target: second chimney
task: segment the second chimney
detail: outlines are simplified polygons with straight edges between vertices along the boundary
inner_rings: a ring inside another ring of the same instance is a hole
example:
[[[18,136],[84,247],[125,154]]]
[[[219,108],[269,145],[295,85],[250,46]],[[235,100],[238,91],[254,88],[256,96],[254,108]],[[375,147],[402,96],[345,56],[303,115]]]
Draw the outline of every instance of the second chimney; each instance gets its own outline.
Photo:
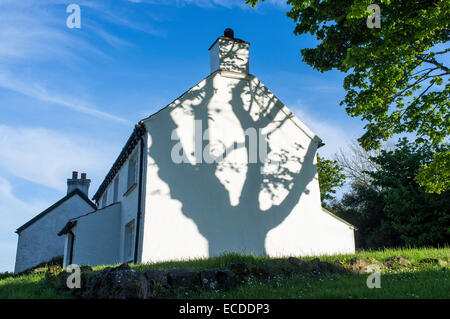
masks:
[[[78,189],[82,192],[87,196],[88,196],[89,188],[91,180],[86,178],[86,173],[81,173],[81,179],[78,179],[78,174],[77,170],[72,172],[72,177],[71,179],[67,179],[67,195],[68,195],[77,189]]]

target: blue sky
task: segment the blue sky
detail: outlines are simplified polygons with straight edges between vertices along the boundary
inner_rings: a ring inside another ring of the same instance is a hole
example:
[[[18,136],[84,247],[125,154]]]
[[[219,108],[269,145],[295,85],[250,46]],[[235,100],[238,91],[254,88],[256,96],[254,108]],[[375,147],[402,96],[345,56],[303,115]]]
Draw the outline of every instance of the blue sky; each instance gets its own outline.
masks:
[[[333,154],[361,135],[363,124],[359,119],[349,117],[339,103],[345,93],[342,87],[343,74],[337,72],[319,73],[301,61],[299,49],[314,46],[315,40],[309,36],[293,36],[294,23],[284,15],[289,8],[280,0],[267,1],[253,10],[242,0],[106,1],[0,0],[0,217],[0,271],[13,271],[17,238],[15,229],[64,196],[66,191],[66,180],[73,170],[87,173],[92,180],[90,195],[93,195],[126,141],[135,123],[165,106],[209,74],[209,47],[227,26],[233,28],[237,37],[250,42],[250,72],[255,75],[306,124],[327,143],[319,153],[331,158]],[[69,29],[66,25],[66,6],[76,2],[81,8],[81,29]]]

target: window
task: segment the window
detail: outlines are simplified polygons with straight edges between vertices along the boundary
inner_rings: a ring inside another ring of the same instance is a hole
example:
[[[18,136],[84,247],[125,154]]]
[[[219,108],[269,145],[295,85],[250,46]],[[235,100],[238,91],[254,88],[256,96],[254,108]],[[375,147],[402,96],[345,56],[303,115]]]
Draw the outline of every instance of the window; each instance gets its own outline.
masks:
[[[129,159],[128,169],[128,173],[127,190],[128,190],[133,186],[136,184],[136,179],[137,165],[136,157]]]
[[[105,207],[107,203],[107,191],[106,189],[102,199],[102,207]]]
[[[133,256],[132,251],[133,253],[133,247],[134,227],[134,220],[132,220],[132,221],[125,225],[125,233],[124,252],[124,257],[125,261],[131,260]]]
[[[119,183],[119,179],[118,175],[115,179],[114,184],[114,188],[113,201],[114,203],[118,202],[118,189]]]

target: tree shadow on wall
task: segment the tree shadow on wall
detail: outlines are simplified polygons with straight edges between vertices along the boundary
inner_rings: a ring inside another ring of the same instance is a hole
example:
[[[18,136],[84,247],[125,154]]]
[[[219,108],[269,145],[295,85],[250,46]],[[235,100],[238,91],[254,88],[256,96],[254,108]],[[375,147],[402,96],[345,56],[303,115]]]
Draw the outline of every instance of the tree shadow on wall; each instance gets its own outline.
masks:
[[[312,142],[307,145],[294,145],[298,150],[302,149],[303,158],[292,156],[285,150],[277,150],[279,165],[275,171],[269,174],[260,172],[266,163],[258,161],[254,163],[245,163],[244,170],[225,160],[210,164],[203,162],[199,164],[184,163],[176,164],[171,157],[171,150],[179,141],[171,139],[171,133],[178,127],[171,114],[176,107],[160,112],[158,120],[150,124],[148,129],[152,142],[149,152],[157,167],[159,177],[169,186],[171,198],[179,201],[182,205],[182,213],[195,222],[200,233],[208,240],[210,257],[226,252],[237,252],[261,255],[266,255],[265,240],[268,232],[279,225],[291,212],[298,202],[303,193],[308,193],[307,186],[315,176],[316,170],[313,163],[317,145]],[[268,98],[263,106],[257,100],[267,96],[264,87],[257,87],[249,81],[236,81],[236,85],[231,88],[231,98],[229,102],[243,132],[250,127],[257,130],[272,128],[262,137],[266,139],[287,120],[288,116],[280,111],[280,102],[274,97]],[[193,103],[192,107],[184,111],[196,120],[201,121],[203,130],[209,129],[209,123],[214,123],[213,112],[222,112],[212,108],[210,102],[216,91],[213,84],[213,76],[206,78],[204,86],[194,88],[183,96],[182,101]],[[242,174],[246,169],[245,178],[237,205],[230,202],[229,191],[216,174],[225,170],[233,171]],[[281,188],[288,191],[281,201],[267,209],[261,209],[259,196],[261,191],[267,191],[272,199],[276,199]],[[232,148],[245,150],[248,158],[255,148],[250,149],[249,141],[247,137],[245,142],[225,146],[224,155]],[[202,139],[201,151],[210,142]],[[292,166],[293,160],[299,169],[293,171]],[[267,153],[273,153],[269,147]],[[257,153],[260,146],[258,142]]]

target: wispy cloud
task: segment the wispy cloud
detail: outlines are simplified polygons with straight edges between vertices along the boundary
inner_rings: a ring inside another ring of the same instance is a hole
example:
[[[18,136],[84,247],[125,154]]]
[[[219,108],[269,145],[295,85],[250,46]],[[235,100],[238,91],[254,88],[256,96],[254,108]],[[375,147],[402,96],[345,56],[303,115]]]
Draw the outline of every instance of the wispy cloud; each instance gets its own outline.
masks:
[[[83,136],[68,135],[62,132],[38,127],[15,127],[0,124],[0,167],[11,175],[64,192],[66,187],[65,180],[73,169],[79,169],[88,172],[97,182],[101,179],[106,167],[112,163],[115,153],[112,145],[107,145]]]
[[[73,110],[82,113],[94,116],[101,119],[111,120],[119,122],[127,125],[131,124],[131,121],[100,110],[98,107],[92,105],[75,97],[62,96],[56,93],[50,93],[38,83],[34,83],[29,81],[25,82],[18,79],[11,74],[5,72],[0,69],[0,87],[2,87],[35,99],[53,104]]]
[[[46,1],[6,1],[0,3],[0,56],[0,87],[13,91],[38,100],[60,106],[99,118],[119,122],[128,125],[132,122],[104,111],[98,106],[73,96],[68,96],[64,93],[50,91],[38,80],[31,80],[23,76],[24,70],[37,69],[35,73],[40,74],[37,66],[41,63],[50,62],[55,65],[70,66],[76,65],[82,60],[81,56],[88,53],[93,54],[103,59],[107,57],[102,51],[88,41],[88,37],[81,37],[76,32],[72,32],[64,25],[67,14],[64,10],[65,6],[59,6],[57,11],[52,5],[64,3],[61,1],[44,0]],[[86,28],[92,30],[91,34],[96,34],[108,44],[115,47],[130,46],[129,42],[107,32],[97,23],[82,25]],[[96,7],[93,3],[81,0],[81,4],[89,8]],[[118,17],[116,20],[123,24],[124,19]],[[115,20],[110,13],[111,21]]]

